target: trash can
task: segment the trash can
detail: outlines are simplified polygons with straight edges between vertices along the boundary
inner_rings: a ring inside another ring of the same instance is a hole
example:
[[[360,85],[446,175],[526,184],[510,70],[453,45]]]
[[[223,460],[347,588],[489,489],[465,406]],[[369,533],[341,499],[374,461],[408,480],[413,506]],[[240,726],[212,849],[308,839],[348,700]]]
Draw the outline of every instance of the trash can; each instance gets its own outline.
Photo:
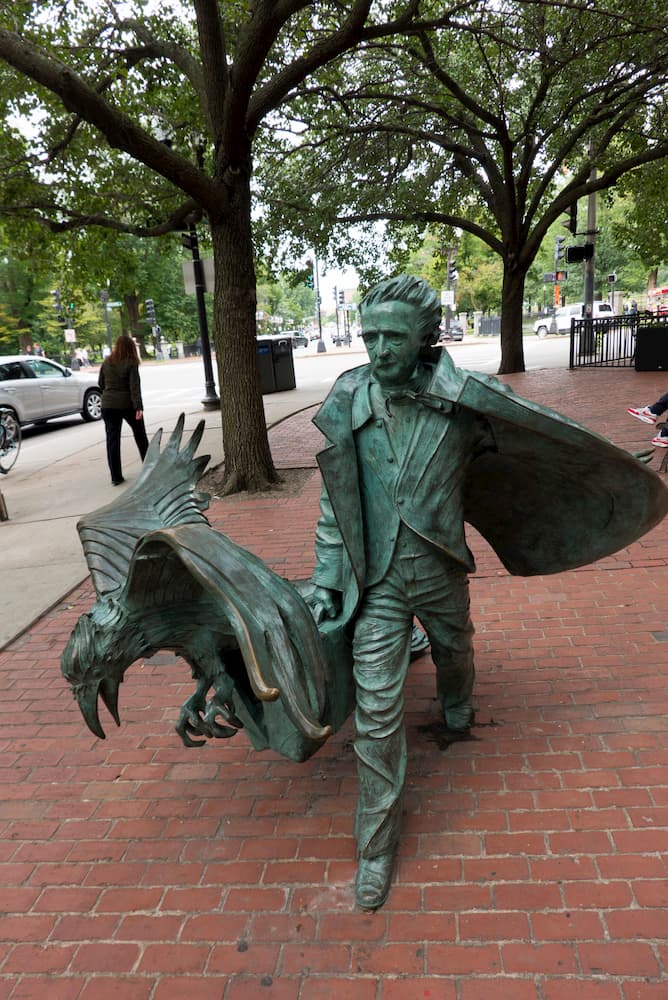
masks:
[[[278,335],[257,337],[257,368],[261,394],[294,389],[296,385],[294,366],[292,338]]]
[[[257,369],[260,388],[262,394],[270,393],[276,391],[276,386],[273,363],[271,337],[257,338]]]
[[[668,323],[638,326],[636,338],[635,371],[668,371]]]
[[[279,336],[272,339],[272,354],[276,391],[283,391],[295,389],[296,385],[294,367],[293,338]]]

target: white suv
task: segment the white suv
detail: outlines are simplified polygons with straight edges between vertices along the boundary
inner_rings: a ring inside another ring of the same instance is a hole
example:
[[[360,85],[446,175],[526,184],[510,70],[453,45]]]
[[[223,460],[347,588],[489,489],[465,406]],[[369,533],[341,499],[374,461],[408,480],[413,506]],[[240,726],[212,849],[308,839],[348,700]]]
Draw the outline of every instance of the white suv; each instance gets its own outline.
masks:
[[[559,335],[570,333],[571,325],[571,319],[579,319],[583,317],[584,302],[577,302],[557,309],[554,317]],[[535,321],[534,326],[534,331],[541,339],[551,332],[553,318],[550,314]],[[614,312],[610,303],[602,301],[593,302],[593,318],[612,317]]]

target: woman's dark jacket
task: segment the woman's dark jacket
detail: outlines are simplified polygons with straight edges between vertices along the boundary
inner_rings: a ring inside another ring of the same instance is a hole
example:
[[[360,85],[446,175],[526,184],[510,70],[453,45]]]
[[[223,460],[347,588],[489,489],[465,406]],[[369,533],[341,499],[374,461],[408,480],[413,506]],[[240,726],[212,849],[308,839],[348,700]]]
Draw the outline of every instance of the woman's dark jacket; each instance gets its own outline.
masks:
[[[128,362],[120,364],[114,364],[107,358],[101,366],[98,382],[102,393],[101,404],[103,409],[143,410],[139,371],[137,363]]]

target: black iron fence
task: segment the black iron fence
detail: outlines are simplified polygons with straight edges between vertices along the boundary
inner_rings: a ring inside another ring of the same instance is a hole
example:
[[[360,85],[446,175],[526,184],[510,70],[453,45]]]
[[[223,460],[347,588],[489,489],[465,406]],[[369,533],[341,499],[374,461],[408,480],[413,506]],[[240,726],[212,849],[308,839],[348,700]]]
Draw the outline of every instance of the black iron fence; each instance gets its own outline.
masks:
[[[500,336],[501,320],[501,316],[484,316],[479,318],[477,333],[480,336]]]
[[[581,367],[633,367],[639,370],[657,370],[668,368],[668,317],[636,313],[595,319],[573,319],[571,323],[570,346],[570,368]]]

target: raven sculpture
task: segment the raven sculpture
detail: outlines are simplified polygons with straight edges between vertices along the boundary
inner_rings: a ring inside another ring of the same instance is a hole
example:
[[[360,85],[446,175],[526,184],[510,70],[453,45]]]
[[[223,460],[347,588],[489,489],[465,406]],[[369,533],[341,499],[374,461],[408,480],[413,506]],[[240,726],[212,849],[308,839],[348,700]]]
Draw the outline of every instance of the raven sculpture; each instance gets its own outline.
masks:
[[[77,526],[98,599],[90,612],[79,617],[60,662],[91,732],[104,739],[98,705],[100,697],[118,725],[119,686],[129,665],[162,649],[171,649],[189,663],[197,687],[183,705],[176,728],[186,746],[199,746],[211,737],[231,737],[243,727],[256,750],[271,748],[293,760],[307,760],[343,723],[355,706],[350,633],[343,617],[317,623],[306,601],[311,582],[292,583],[278,576],[261,560],[210,526],[204,513],[210,498],[196,488],[210,457],[195,455],[205,426],[202,420],[183,448],[183,414],[162,451],[160,430],[153,438],[137,481],[112,503],[83,517]],[[510,572],[525,575],[569,569],[613,552],[644,534],[668,512],[668,495],[658,476],[644,466],[648,454],[630,456],[602,438],[497,386],[493,392],[497,452],[472,465],[467,490],[467,518],[488,540]],[[461,395],[463,403],[484,412],[486,384],[470,374]],[[411,655],[420,655],[429,642],[416,626],[411,643]]]
[[[78,620],[61,658],[62,671],[73,691],[89,729],[104,739],[97,700],[101,699],[118,725],[119,686],[130,664],[164,649],[172,650],[189,663],[197,688],[184,704],[176,728],[186,746],[201,746],[208,737],[230,737],[243,727],[255,749],[272,748],[293,760],[306,760],[346,718],[354,705],[350,646],[339,628],[320,631],[298,588],[271,571],[261,560],[211,528],[204,514],[210,497],[196,489],[210,456],[195,456],[205,425],[201,420],[185,447],[181,447],[185,419],[182,415],[162,452],[160,431],[153,437],[137,482],[111,504],[83,517],[77,525],[97,596],[96,605]]]

